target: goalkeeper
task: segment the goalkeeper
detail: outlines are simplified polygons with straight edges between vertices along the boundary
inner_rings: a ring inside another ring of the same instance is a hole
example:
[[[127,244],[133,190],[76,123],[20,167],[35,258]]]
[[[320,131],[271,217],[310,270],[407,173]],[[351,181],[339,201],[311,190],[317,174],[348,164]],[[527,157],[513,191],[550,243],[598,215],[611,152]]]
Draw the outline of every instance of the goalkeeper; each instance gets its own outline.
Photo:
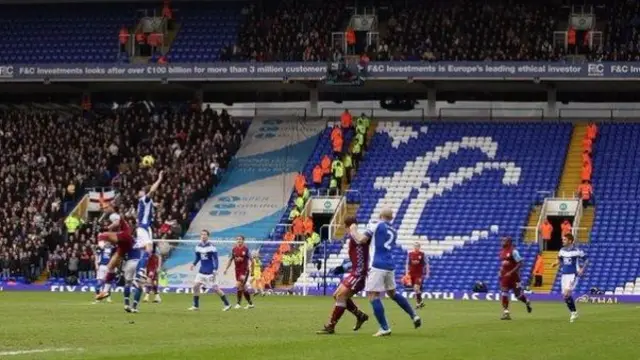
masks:
[[[358,243],[352,239],[348,232],[345,239],[348,243],[349,251],[349,259],[351,264],[349,274],[345,277],[333,296],[336,301],[329,321],[317,334],[334,334],[336,325],[346,310],[352,313],[356,318],[356,324],[353,329],[355,331],[359,330],[364,323],[370,318],[360,310],[351,298],[356,294],[362,291],[364,287],[368,269],[369,247],[369,243]],[[347,217],[344,224],[347,229],[357,221],[354,217]],[[333,272],[345,271],[344,266],[341,266]]]

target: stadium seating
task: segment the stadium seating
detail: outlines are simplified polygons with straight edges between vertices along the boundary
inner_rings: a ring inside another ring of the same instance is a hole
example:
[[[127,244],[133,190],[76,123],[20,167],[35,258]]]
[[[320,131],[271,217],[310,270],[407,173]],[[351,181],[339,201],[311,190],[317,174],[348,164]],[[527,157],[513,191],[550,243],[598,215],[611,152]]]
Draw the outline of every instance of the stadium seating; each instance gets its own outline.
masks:
[[[241,4],[235,3],[208,2],[195,5],[180,4],[178,15],[180,17],[181,27],[166,58],[174,62],[210,62],[221,60],[220,53],[223,48],[233,46],[236,42],[238,28],[242,19],[241,10]]]
[[[640,215],[640,207],[636,200],[640,192],[637,185],[640,181],[640,128],[635,124],[604,124],[599,126],[599,134],[594,149],[594,168],[593,181],[595,192],[596,214],[589,245],[582,245],[591,263],[584,277],[578,284],[578,292],[589,291],[593,286],[603,291],[619,294],[640,294],[640,265],[637,260],[640,255],[640,243],[636,240],[640,234],[640,229],[637,220]],[[557,277],[553,291],[560,291],[560,277]]]
[[[0,61],[7,63],[103,63],[116,62],[119,56],[118,31],[123,25],[130,26],[136,24],[136,5],[128,3],[104,4],[92,4],[75,3],[71,4],[41,4],[37,6],[17,5],[0,5],[0,48],[4,50],[0,54]]]
[[[416,240],[421,242],[424,250],[431,258],[432,279],[424,283],[427,291],[470,290],[476,281],[484,281],[490,289],[497,290],[498,253],[500,248],[499,235],[511,235],[519,244],[520,250],[526,261],[522,274],[527,284],[538,246],[521,244],[521,227],[525,225],[531,207],[542,200],[537,191],[555,189],[560,175],[572,127],[568,124],[502,124],[468,123],[436,124],[427,126],[404,122],[384,122],[379,125],[363,163],[357,173],[351,187],[359,190],[362,197],[357,217],[360,224],[375,219],[383,206],[390,206],[396,210],[395,224],[399,230],[398,247],[394,249],[397,281],[404,274],[406,252]],[[337,253],[335,246],[331,245],[327,268],[339,265],[347,255],[346,246]],[[322,271],[310,274],[320,284]],[[545,154],[540,154],[540,144],[545,144]],[[328,282],[336,284],[340,279],[334,278]],[[423,186],[426,181],[432,184],[427,188]]]

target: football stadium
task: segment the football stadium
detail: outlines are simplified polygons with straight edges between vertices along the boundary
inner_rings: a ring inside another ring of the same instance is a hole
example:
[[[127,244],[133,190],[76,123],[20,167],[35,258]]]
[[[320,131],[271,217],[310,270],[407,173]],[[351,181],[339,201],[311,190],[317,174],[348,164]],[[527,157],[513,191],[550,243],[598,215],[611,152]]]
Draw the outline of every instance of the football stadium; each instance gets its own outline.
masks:
[[[636,334],[640,333],[640,105],[640,5],[635,1],[427,0],[420,2],[392,0],[190,0],[0,0],[0,359],[369,359],[605,359],[639,359]]]

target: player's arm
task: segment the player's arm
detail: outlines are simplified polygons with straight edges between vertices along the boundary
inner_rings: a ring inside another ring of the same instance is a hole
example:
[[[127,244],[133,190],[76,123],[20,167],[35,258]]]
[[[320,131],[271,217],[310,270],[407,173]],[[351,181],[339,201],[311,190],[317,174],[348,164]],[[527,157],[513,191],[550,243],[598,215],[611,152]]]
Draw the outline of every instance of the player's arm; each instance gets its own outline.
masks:
[[[231,265],[233,261],[233,254],[232,252],[231,256],[230,256],[224,271],[224,274],[226,274]]]
[[[582,263],[580,267],[580,269],[578,273],[578,276],[582,276],[586,269],[589,263],[589,262],[584,253],[585,252],[580,251],[579,259]]]
[[[512,257],[516,263],[515,267],[509,272],[507,274],[508,276],[519,272],[523,264],[523,260],[519,253],[515,248],[512,252]]]
[[[367,228],[364,234],[359,233],[356,224],[352,224],[350,227],[350,234],[356,243],[361,244],[367,243],[372,238],[373,232],[372,230],[371,232],[370,226],[367,226]]]
[[[429,278],[430,270],[429,262],[426,257],[423,257],[424,265],[424,276],[425,278]]]
[[[253,262],[251,258],[247,252],[246,258],[247,260],[247,268],[251,274],[253,267]]]
[[[198,263],[200,262],[201,258],[201,254],[199,252],[195,252],[195,258],[191,266],[190,265],[190,270],[193,271],[193,270]]]
[[[552,263],[551,266],[553,268],[557,267],[560,263],[561,259],[560,254],[559,252],[555,262]]]
[[[151,186],[146,196],[149,197],[158,189],[163,179],[163,176],[164,172],[160,170],[158,178]]]
[[[219,260],[217,251],[212,251],[210,255],[213,262],[215,271],[217,272],[218,267],[219,263]]]

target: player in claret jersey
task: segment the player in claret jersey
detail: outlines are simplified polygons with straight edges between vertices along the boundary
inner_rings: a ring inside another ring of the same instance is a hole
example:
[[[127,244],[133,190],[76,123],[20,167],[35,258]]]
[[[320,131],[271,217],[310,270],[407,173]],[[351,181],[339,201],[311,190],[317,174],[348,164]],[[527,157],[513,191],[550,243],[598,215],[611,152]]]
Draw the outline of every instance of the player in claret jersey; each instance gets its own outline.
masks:
[[[502,237],[502,248],[500,254],[500,260],[501,262],[499,275],[501,292],[501,301],[503,308],[502,320],[511,320],[509,309],[509,301],[510,291],[512,291],[518,300],[525,304],[528,312],[531,313],[532,309],[529,299],[525,295],[521,286],[519,272],[522,265],[522,258],[513,244],[511,237]]]
[[[420,243],[417,241],[414,245],[414,249],[408,253],[406,269],[408,275],[415,293],[416,301],[416,308],[421,308],[425,306],[422,300],[422,286],[423,280],[429,276],[429,269],[428,260],[425,254],[420,249]]]
[[[369,241],[358,243],[347,233],[344,239],[348,242],[349,250],[349,258],[352,265],[350,273],[345,277],[340,285],[333,295],[335,303],[329,322],[323,328],[316,333],[321,334],[334,334],[336,325],[346,310],[352,313],[356,318],[356,324],[353,329],[355,331],[359,330],[364,323],[368,320],[368,316],[360,310],[351,298],[364,289],[368,269],[369,259]],[[345,226],[348,230],[351,225],[356,223],[355,217],[347,217],[345,220]]]
[[[246,309],[255,308],[247,288],[247,283],[249,276],[251,265],[251,260],[248,247],[244,243],[244,236],[238,236],[236,245],[233,247],[231,256],[223,274],[225,275],[233,262],[235,265],[235,274],[237,293],[237,304],[235,305],[235,309],[240,309],[243,295],[249,304],[244,308]]]
[[[161,298],[159,294],[158,287],[158,273],[161,267],[161,256],[159,252],[157,247],[157,243],[153,243],[153,248],[152,255],[149,259],[147,266],[147,274],[148,284],[145,288],[145,296],[142,302],[148,302],[149,300],[150,293],[154,293],[154,303],[161,303]]]
[[[98,241],[106,241],[116,246],[116,252],[112,256],[107,266],[107,273],[104,287],[100,293],[96,295],[95,300],[99,301],[109,297],[111,284],[115,279],[115,269],[121,264],[122,260],[134,247],[133,229],[127,220],[121,217],[113,206],[107,204],[103,204],[103,208],[110,213],[109,217],[110,223],[106,232],[103,232],[98,235]]]

